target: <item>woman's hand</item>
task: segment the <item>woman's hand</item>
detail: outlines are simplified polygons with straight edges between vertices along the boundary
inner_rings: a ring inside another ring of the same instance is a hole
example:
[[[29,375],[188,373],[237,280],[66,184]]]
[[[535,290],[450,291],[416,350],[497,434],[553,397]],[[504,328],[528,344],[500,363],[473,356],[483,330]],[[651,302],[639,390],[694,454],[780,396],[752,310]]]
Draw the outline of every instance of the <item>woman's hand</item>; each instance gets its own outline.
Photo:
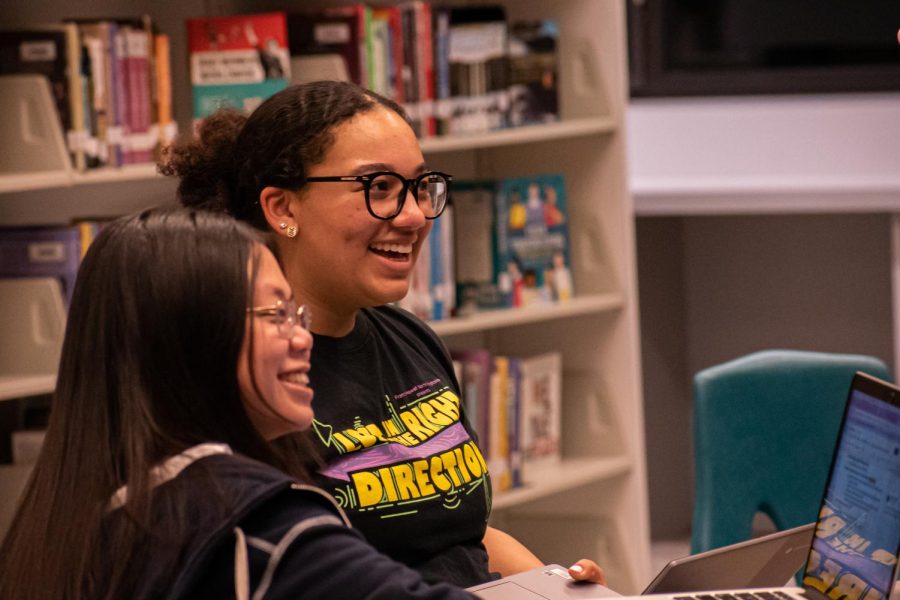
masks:
[[[569,567],[568,572],[571,577],[577,581],[584,581],[606,585],[606,579],[602,568],[596,563],[589,559],[579,559],[576,563]]]

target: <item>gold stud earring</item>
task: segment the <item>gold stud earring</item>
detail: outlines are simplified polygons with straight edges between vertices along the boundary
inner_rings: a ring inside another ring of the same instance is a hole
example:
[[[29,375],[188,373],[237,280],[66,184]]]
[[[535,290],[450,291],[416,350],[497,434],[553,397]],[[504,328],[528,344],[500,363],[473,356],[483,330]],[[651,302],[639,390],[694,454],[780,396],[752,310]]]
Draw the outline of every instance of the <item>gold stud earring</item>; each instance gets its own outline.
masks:
[[[280,222],[279,224],[279,228],[282,230],[286,229],[288,226],[289,225],[285,222]]]
[[[292,238],[296,237],[297,233],[297,227],[293,225],[292,225],[287,228],[287,237]]]

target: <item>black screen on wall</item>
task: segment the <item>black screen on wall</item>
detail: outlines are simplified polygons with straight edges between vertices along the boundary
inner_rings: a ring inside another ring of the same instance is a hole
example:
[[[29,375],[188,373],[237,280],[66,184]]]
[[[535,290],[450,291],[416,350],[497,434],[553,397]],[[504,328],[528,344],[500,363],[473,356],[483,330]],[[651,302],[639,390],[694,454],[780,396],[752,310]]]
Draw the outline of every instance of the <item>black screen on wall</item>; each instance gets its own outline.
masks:
[[[629,0],[628,5],[631,92],[633,96],[652,96],[775,93],[808,93],[900,90],[900,47],[896,33],[900,25],[900,0]]]

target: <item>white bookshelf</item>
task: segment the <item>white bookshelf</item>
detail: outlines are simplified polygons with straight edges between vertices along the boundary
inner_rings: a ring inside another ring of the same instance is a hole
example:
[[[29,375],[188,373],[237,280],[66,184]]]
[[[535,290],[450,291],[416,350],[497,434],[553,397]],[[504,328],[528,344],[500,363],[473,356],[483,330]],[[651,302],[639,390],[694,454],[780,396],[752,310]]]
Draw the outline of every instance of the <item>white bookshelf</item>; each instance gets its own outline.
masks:
[[[69,171],[57,171],[42,173],[31,173],[11,175],[0,175],[0,193],[34,191],[55,188],[63,188],[113,182],[132,182],[136,183],[161,177],[157,172],[155,164],[137,164],[114,168],[103,168],[85,172]]]
[[[31,396],[49,394],[54,391],[56,383],[56,374],[44,374],[42,375],[0,375],[0,401],[11,400]]]
[[[632,467],[631,460],[625,455],[615,455],[601,458],[574,458],[566,459],[557,464],[539,468],[531,473],[523,486],[495,496],[493,502],[494,510],[500,510],[515,507],[563,493],[575,488],[599,482],[605,482],[629,473]]]
[[[448,136],[423,140],[421,145],[423,152],[433,154],[463,150],[472,150],[553,140],[562,140],[575,137],[589,136],[612,132],[616,129],[616,122],[609,116],[577,118],[559,122],[524,126],[507,130],[478,134]]]
[[[495,353],[522,357],[557,349],[563,356],[563,460],[557,466],[535,473],[524,472],[525,487],[494,494],[492,522],[525,542],[542,560],[558,562],[589,556],[602,560],[614,590],[637,594],[649,576],[649,533],[634,259],[633,208],[628,190],[624,117],[627,98],[624,4],[614,0],[564,0],[551,3],[534,0],[504,1],[509,18],[555,18],[560,26],[561,121],[556,124],[467,137],[423,141],[427,162],[451,173],[459,180],[523,176],[542,173],[564,174],[572,247],[572,270],[576,294],[571,302],[522,309],[491,311],[431,324],[451,349],[484,347]],[[545,527],[552,522],[552,535]]]
[[[569,215],[575,296],[568,302],[538,307],[493,311],[431,324],[451,348],[486,347],[494,353],[525,356],[558,349],[563,355],[563,462],[553,468],[525,475],[527,486],[495,495],[493,521],[521,539],[544,560],[561,563],[583,557],[600,558],[615,590],[637,594],[649,577],[649,529],[637,312],[632,201],[628,191],[624,116],[627,99],[627,59],[624,4],[618,0],[503,0],[510,19],[553,18],[560,24],[560,122],[497,132],[422,140],[422,147],[430,166],[453,174],[456,179],[513,177],[547,173],[564,174]],[[171,202],[175,183],[157,175],[150,166],[80,175],[53,182],[41,176],[12,184],[0,178],[0,224],[61,221],[77,214],[91,214],[120,205],[125,213],[140,205]],[[181,131],[189,129],[190,99],[185,57],[184,18],[197,16],[300,7],[300,2],[261,2],[184,0],[160,13],[157,4],[135,0],[101,0],[78,8],[84,17],[148,12],[172,38],[174,96]],[[12,25],[54,19],[65,5],[61,0],[40,0],[22,12],[0,7],[0,17]],[[37,382],[0,380],[0,399],[53,390],[50,378]],[[543,536],[543,523],[564,521],[559,540]],[[584,514],[593,525],[584,527]]]
[[[578,296],[566,302],[557,302],[546,305],[537,305],[520,308],[502,309],[478,312],[472,315],[438,321],[430,321],[430,326],[440,335],[445,338],[456,335],[517,326],[532,323],[542,323],[560,319],[602,313],[619,310],[625,305],[623,295],[616,293],[602,293]]]

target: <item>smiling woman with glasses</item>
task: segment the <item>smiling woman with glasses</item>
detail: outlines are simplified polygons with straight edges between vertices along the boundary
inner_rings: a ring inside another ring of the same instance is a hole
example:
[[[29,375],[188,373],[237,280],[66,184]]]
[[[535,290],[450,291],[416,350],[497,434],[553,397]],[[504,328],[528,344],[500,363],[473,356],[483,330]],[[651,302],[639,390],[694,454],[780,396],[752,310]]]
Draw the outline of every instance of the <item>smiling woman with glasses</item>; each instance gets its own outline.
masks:
[[[182,204],[221,210],[274,234],[282,266],[293,291],[315,313],[313,363],[309,381],[316,394],[313,437],[326,464],[315,473],[316,481],[342,504],[354,526],[381,551],[419,571],[428,581],[446,581],[466,586],[536,567],[542,562],[514,538],[486,525],[491,507],[490,474],[465,411],[451,359],[442,341],[425,322],[393,305],[408,293],[416,261],[434,223],[450,201],[452,177],[427,164],[404,110],[393,101],[349,82],[320,81],[290,87],[270,97],[247,117],[233,111],[220,111],[203,121],[197,138],[183,139],[169,150],[161,169],[165,174],[180,176],[179,195]],[[589,560],[582,571],[570,571],[573,578],[603,581],[599,568]]]

